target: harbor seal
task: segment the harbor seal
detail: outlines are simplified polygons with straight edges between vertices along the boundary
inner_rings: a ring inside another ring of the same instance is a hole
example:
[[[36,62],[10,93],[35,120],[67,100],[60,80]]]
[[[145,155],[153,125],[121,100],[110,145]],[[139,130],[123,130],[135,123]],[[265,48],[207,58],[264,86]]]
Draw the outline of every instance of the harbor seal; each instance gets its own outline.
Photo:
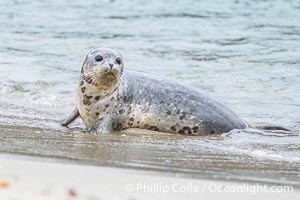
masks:
[[[157,75],[127,70],[123,70],[124,64],[124,60],[120,52],[116,50],[108,48],[95,48],[88,53],[85,59],[81,70],[80,81],[78,88],[77,103],[77,107],[71,115],[64,121],[60,124],[66,126],[80,116],[89,131],[104,132],[110,132],[119,131],[130,128],[137,128],[163,132],[190,135],[202,135],[219,134],[228,132],[234,129],[244,129],[250,126],[233,111],[222,104],[203,94],[198,90],[179,81]]]

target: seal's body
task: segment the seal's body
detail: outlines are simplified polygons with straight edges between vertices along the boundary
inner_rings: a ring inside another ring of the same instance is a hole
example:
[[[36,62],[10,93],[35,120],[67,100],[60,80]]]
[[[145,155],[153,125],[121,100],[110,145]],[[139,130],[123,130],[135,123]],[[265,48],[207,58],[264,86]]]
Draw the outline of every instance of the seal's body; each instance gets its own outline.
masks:
[[[156,131],[184,134],[200,135],[211,134],[218,134],[227,132],[233,129],[242,129],[247,127],[247,124],[232,111],[221,104],[202,94],[198,91],[179,82],[166,78],[154,75],[131,71],[124,71],[122,80],[115,92],[99,101],[92,99],[90,108],[93,112],[90,117],[98,120],[103,118],[109,118],[109,120],[103,120],[106,125],[99,123],[97,129],[105,127],[109,131],[120,130],[128,128],[135,128],[150,129]],[[112,124],[107,125],[107,121]],[[99,114],[97,117],[97,111]]]
[[[132,71],[123,71],[123,59],[120,53],[114,50],[105,48],[99,48],[90,51],[86,58],[82,68],[77,101],[77,109],[62,125],[67,125],[80,115],[88,129],[100,132],[109,132],[118,131],[129,128],[138,128],[164,132],[194,135],[221,134],[229,131],[233,129],[243,129],[248,127],[247,123],[241,119],[238,115],[220,103],[199,92],[199,91],[178,81],[155,75]]]

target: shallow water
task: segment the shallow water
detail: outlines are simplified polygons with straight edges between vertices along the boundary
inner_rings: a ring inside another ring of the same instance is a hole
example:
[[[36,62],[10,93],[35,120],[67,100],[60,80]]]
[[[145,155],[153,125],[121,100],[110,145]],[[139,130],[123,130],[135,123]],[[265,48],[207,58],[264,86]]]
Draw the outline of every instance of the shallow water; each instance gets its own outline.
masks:
[[[98,135],[86,135],[81,133],[81,124],[77,121],[75,130],[68,130],[61,127],[55,122],[73,110],[75,102],[75,94],[81,66],[85,55],[90,48],[100,46],[116,47],[122,51],[126,62],[124,68],[160,74],[183,80],[226,104],[252,124],[263,122],[277,124],[290,128],[299,133],[300,127],[300,56],[300,5],[299,1],[187,1],[160,0],[148,1],[64,1],[58,0],[33,2],[24,0],[0,1],[0,135],[0,152],[7,153],[58,158],[62,160],[99,165],[156,169],[160,171],[173,171],[197,177],[257,180],[300,184],[300,136],[283,137],[269,136],[238,131],[219,137],[188,137],[160,134],[148,134],[136,130],[126,134]]]

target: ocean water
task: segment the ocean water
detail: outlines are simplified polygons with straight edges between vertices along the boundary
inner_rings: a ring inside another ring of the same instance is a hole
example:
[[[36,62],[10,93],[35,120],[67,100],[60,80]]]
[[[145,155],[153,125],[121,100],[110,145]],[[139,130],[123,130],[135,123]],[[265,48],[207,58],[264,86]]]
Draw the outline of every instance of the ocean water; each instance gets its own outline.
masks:
[[[204,0],[154,0],[148,1],[128,0],[84,1],[48,0],[38,1],[16,0],[1,0],[0,6],[0,152],[16,155],[27,155],[42,158],[56,158],[65,162],[73,161],[86,164],[151,169],[197,177],[249,180],[259,180],[300,185],[300,136],[268,135],[241,131],[237,131],[217,137],[188,137],[151,133],[135,130],[125,133],[106,135],[87,135],[82,133],[83,126],[78,120],[71,130],[60,127],[57,121],[72,111],[75,105],[75,98],[81,65],[87,52],[92,48],[102,46],[117,48],[123,53],[125,60],[125,69],[136,70],[159,74],[182,80],[226,104],[251,124],[268,123],[284,126],[300,134],[300,2],[279,0],[274,1]]]

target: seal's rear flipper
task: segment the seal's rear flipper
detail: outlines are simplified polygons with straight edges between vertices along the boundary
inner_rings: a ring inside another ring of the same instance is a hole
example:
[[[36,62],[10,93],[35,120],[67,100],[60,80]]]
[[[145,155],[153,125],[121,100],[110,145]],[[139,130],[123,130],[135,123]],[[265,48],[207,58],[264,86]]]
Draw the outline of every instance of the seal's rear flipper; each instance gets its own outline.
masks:
[[[67,126],[71,123],[78,117],[80,116],[79,112],[77,108],[75,108],[75,109],[65,120],[60,122],[61,125],[63,126]]]
[[[257,125],[252,127],[260,130],[268,130],[273,131],[271,130],[278,131],[287,131],[291,132],[291,130],[287,129],[287,128],[275,125]]]
[[[297,136],[300,134],[296,132],[298,131],[287,129],[289,128],[282,127],[277,125],[263,124],[261,125],[255,125],[250,127],[250,132],[257,133],[264,135],[273,136]]]

